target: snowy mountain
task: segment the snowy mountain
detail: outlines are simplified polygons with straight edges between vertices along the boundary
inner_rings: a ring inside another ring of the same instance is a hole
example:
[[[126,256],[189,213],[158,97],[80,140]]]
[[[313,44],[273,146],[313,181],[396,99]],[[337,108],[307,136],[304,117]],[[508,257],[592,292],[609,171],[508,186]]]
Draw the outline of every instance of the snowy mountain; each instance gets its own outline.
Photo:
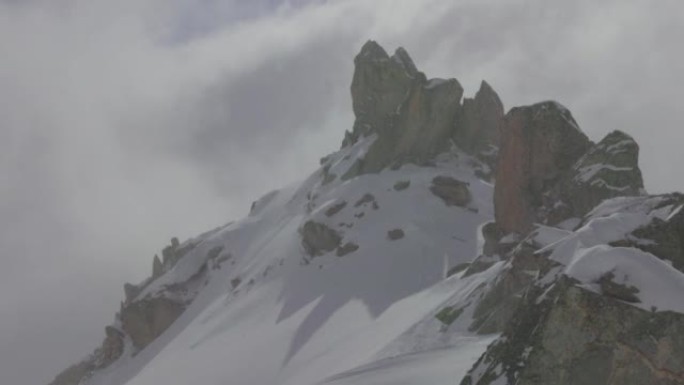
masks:
[[[506,115],[496,92],[484,81],[474,98],[463,98],[463,89],[456,79],[426,79],[401,47],[391,56],[370,40],[357,56],[351,90],[356,123],[346,134],[340,150],[323,158],[319,169],[304,180],[268,194],[253,203],[249,216],[180,243],[176,238],[153,261],[152,275],[142,283],[125,285],[126,297],[96,352],[57,376],[51,385],[181,385],[192,384],[281,385],[335,384],[683,384],[684,376],[684,195],[647,196],[638,166],[638,144],[618,130],[595,144],[584,135],[568,110],[554,101],[511,109]]]

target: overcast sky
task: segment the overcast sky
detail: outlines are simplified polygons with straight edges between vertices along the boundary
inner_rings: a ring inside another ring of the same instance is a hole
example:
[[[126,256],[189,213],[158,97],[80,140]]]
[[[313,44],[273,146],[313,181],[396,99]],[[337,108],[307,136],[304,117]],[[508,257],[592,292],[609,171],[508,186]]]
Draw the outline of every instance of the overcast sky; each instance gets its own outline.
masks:
[[[507,108],[553,98],[569,108],[585,132],[595,141],[616,128],[630,133],[641,145],[641,164],[649,192],[684,190],[684,119],[681,112],[681,86],[684,82],[682,1],[579,1],[519,0],[514,1],[396,0],[283,1],[269,0],[0,0],[0,383],[16,385],[46,384],[57,372],[90,352],[100,341],[121,300],[124,281],[139,282],[150,273],[152,257],[174,236],[187,238],[244,215],[252,201],[272,189],[304,177],[317,166],[319,158],[336,149],[353,120],[349,91],[355,54],[369,37],[391,50],[403,45],[428,77],[457,77],[471,96],[484,78],[498,91]]]

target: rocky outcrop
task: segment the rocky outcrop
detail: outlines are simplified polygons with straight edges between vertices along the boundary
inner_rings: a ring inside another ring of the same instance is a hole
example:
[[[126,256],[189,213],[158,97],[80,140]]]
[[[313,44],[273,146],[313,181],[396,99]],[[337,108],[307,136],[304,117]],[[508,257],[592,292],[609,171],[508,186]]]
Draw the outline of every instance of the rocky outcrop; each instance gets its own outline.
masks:
[[[90,375],[95,368],[91,361],[87,360],[71,366],[59,374],[55,378],[49,385],[78,385],[85,379]]]
[[[671,206],[679,209],[673,215],[666,220],[656,218],[650,223],[633,231],[626,239],[612,243],[613,246],[633,247],[652,254],[672,264],[672,266],[680,271],[684,272],[684,195],[679,193],[668,194],[661,207]]]
[[[617,196],[632,196],[641,194],[644,186],[641,172],[638,165],[639,149],[638,145],[633,138],[620,131],[613,131],[580,158],[564,181],[559,187],[558,195],[576,216],[580,216],[588,212],[603,200]]]
[[[164,273],[164,269],[161,261],[158,256],[159,255],[155,255],[153,259],[153,261],[152,278],[155,279],[159,277]]]
[[[561,182],[563,177],[591,146],[591,142],[581,131],[569,111],[556,102],[543,102],[531,106],[514,108],[506,115],[502,132],[500,153],[496,173],[496,181],[494,201],[496,222],[504,231],[524,233],[530,230],[533,223],[541,222],[540,211],[547,203],[545,194]]]
[[[430,191],[436,196],[443,200],[447,206],[454,206],[465,207],[472,199],[470,191],[467,183],[458,180],[451,177],[443,176],[438,176],[433,179]]]
[[[90,377],[95,370],[107,368],[123,354],[124,350],[124,333],[112,326],[105,327],[105,338],[98,349],[97,349],[87,358],[79,363],[68,368],[58,375],[55,378],[49,385],[78,385],[84,380]]]
[[[392,229],[387,232],[387,236],[389,240],[398,240],[404,238],[405,234],[403,230],[401,229]]]
[[[124,286],[125,302],[128,303],[134,300],[136,296],[140,293],[142,289],[138,286],[133,284],[127,283],[125,283]]]
[[[351,88],[353,109],[356,119],[352,131],[346,134],[343,147],[351,145],[363,137],[378,135],[363,159],[359,159],[341,179],[347,179],[360,174],[378,172],[387,167],[398,167],[406,163],[429,165],[436,154],[450,148],[453,141],[467,151],[478,152],[498,142],[498,134],[503,107],[497,95],[489,85],[483,82],[482,87],[474,99],[468,99],[462,107],[463,88],[456,79],[429,79],[418,70],[405,50],[401,47],[391,56],[375,42],[369,40],[355,59],[355,71]]]
[[[311,257],[319,256],[334,250],[341,245],[342,237],[334,230],[322,223],[311,221],[307,221],[300,230],[300,232],[302,239],[302,245],[306,253]]]
[[[477,156],[493,169],[496,165],[500,138],[504,115],[504,106],[498,95],[487,82],[482,81],[480,88],[474,98],[464,98],[462,111],[457,122],[453,136],[454,140],[462,148]]]
[[[186,307],[183,304],[167,298],[161,297],[157,297],[134,302],[123,309],[120,316],[123,330],[130,336],[134,346],[138,349],[142,349],[164,332],[182,313]]]
[[[410,180],[403,180],[405,181],[400,181],[396,182],[393,186],[393,189],[396,191],[401,191],[405,190],[409,188],[411,183]]]
[[[649,312],[579,287],[569,278],[563,277],[556,285],[542,295],[539,290],[533,295],[528,295],[524,305],[518,310],[501,338],[492,344],[461,383],[467,385],[511,384],[523,385],[541,385],[546,384],[569,385],[640,385],[644,384],[671,385],[684,383],[684,315],[671,312]]]
[[[97,354],[98,358],[97,367],[106,367],[118,359],[123,354],[124,348],[124,340],[125,336],[122,331],[112,326],[107,326],[105,329],[105,334],[106,336],[101,346],[99,354]]]
[[[506,115],[502,132],[500,154],[496,173],[495,200],[495,213],[497,224],[506,232],[528,233],[534,223],[554,225],[572,217],[581,218],[603,200],[618,196],[630,196],[643,194],[643,181],[638,165],[638,146],[631,137],[619,131],[612,132],[597,144],[593,144],[581,131],[569,111],[555,102],[543,102],[532,106],[515,108]]]

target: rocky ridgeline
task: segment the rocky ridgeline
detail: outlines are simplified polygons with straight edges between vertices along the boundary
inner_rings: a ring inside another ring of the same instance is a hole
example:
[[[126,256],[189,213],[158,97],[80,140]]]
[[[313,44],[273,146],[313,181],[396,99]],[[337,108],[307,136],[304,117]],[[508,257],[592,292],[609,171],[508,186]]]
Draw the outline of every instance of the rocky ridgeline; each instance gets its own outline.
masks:
[[[344,172],[331,173],[329,158],[322,159],[321,185],[327,185],[338,178],[347,179],[409,164],[433,166],[435,157],[456,147],[485,165],[478,177],[494,181],[494,220],[482,227],[483,251],[471,263],[454,267],[447,275],[460,274],[460,279],[484,272],[496,265],[503,266],[491,283],[475,290],[465,304],[444,307],[434,315],[446,331],[465,313],[473,314],[468,329],[479,334],[501,333],[462,381],[462,385],[515,384],[519,385],[660,384],[684,384],[684,314],[637,307],[639,290],[617,281],[610,271],[595,281],[596,291],[587,290],[586,284],[564,273],[565,265],[552,257],[552,243],[573,235],[584,225],[603,218],[594,209],[611,197],[637,197],[609,207],[615,213],[639,208],[651,219],[625,236],[605,241],[604,246],[643,250],[684,272],[684,210],[674,211],[666,219],[650,214],[666,207],[684,207],[684,195],[646,196],[638,164],[639,146],[624,132],[614,131],[595,144],[581,130],[569,110],[553,100],[513,109],[505,114],[503,104],[491,86],[483,81],[474,98],[463,98],[463,89],[456,79],[427,79],[401,47],[391,56],[374,41],[367,42],[356,57],[351,91],[355,121],[352,130],[346,132],[342,148],[352,147],[364,138],[376,137],[366,152]],[[61,373],[50,385],[74,385],[117,360],[130,345],[135,353],[146,347],[178,318],[192,299],[178,294],[203,279],[205,272],[228,258],[220,249],[210,251],[205,265],[187,282],[152,292],[146,289],[176,265],[195,244],[174,241],[153,259],[152,277],[138,285],[125,284],[126,297],[114,325],[108,326],[103,344],[87,359]],[[345,241],[342,233],[319,221],[307,220],[299,230],[306,263],[331,251],[341,256],[356,252],[360,245]],[[448,206],[466,207],[472,199],[468,184],[449,177],[435,177],[429,189]],[[374,197],[368,193],[355,202],[338,201],[328,206],[320,220],[333,217],[347,207],[366,205],[377,211],[379,207]],[[253,206],[250,215],[255,215],[276,195],[272,192]],[[397,241],[405,237],[403,229],[387,229],[387,240]],[[401,180],[392,189],[400,192],[411,187],[411,181]],[[233,289],[240,285],[240,278],[234,278]]]
[[[131,344],[134,350],[133,354],[143,349],[165,331],[183,312],[191,299],[177,295],[179,291],[187,291],[187,286],[191,285],[201,278],[204,272],[200,271],[183,285],[167,286],[161,290],[143,295],[144,290],[158,278],[171,269],[190,251],[196,246],[190,241],[181,245],[177,238],[172,238],[171,243],[162,250],[163,263],[156,254],[153,259],[152,274],[149,278],[137,285],[128,283],[124,284],[125,300],[121,303],[121,307],[115,318],[115,324],[105,327],[105,337],[100,347],[84,360],[60,373],[49,385],[77,385],[92,375],[95,371],[107,368],[123,355],[127,344]]]

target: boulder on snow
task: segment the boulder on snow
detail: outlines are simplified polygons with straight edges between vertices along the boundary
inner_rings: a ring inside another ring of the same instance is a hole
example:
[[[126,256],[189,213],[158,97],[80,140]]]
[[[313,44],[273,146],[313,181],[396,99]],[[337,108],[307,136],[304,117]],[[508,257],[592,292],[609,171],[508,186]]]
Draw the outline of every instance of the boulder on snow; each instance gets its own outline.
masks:
[[[454,206],[465,207],[472,199],[471,194],[468,188],[468,183],[460,181],[454,178],[446,176],[438,176],[433,179],[430,191],[436,196],[442,199],[447,206]]]
[[[342,238],[336,231],[321,223],[308,220],[300,229],[300,234],[302,238],[302,245],[307,254],[311,257],[319,256],[334,250],[340,245]]]
[[[387,235],[388,239],[393,240],[398,240],[404,238],[405,234],[403,230],[401,229],[392,229],[387,232]]]
[[[410,185],[410,180],[402,180],[404,181],[399,181],[394,184],[393,189],[396,191],[402,191],[407,189]]]

